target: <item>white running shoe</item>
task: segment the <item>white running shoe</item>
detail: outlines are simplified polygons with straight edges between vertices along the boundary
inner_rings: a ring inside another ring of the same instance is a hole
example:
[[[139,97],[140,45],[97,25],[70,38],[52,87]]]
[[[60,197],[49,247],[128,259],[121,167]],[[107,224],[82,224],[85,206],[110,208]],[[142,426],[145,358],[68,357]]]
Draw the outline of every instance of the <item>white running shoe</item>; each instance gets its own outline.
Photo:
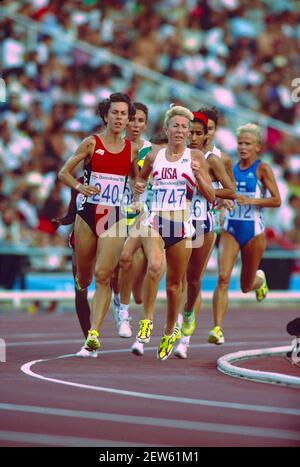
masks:
[[[120,311],[119,314],[119,322],[118,333],[120,337],[124,338],[128,338],[132,336],[132,331],[130,325],[130,318],[127,310],[125,311]]]
[[[98,356],[98,352],[95,350],[91,350],[91,351],[87,349],[83,346],[80,351],[79,350],[76,354],[77,357],[89,358],[97,358]]]
[[[183,315],[180,311],[178,314],[177,323],[178,326],[181,331],[183,320]]]
[[[142,356],[144,353],[144,344],[136,340],[132,346],[131,349],[132,353],[136,354],[134,355]]]
[[[187,339],[184,337],[183,336],[180,340],[179,344],[177,346],[174,351],[174,355],[179,358],[183,359],[187,359],[187,355],[189,344],[189,339]]]

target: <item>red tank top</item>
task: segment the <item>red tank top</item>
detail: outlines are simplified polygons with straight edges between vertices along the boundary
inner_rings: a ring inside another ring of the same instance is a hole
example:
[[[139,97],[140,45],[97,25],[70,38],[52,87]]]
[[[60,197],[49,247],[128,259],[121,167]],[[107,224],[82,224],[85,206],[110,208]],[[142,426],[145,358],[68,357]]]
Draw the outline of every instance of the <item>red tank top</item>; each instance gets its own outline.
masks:
[[[93,135],[95,139],[96,143],[94,151],[90,162],[88,165],[90,169],[95,172],[102,173],[106,173],[126,176],[129,173],[131,165],[131,142],[127,139],[125,139],[125,145],[121,152],[117,153],[113,153],[107,150],[104,146],[101,140],[98,135]]]

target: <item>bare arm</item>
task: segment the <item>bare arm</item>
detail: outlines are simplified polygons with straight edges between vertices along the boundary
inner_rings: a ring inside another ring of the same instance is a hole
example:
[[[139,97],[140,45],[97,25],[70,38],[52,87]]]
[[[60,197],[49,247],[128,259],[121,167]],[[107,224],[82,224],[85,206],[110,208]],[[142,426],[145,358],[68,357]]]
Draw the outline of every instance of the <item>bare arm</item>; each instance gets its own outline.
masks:
[[[99,189],[95,187],[91,186],[87,186],[79,183],[73,175],[74,170],[78,165],[81,162],[91,157],[93,153],[95,146],[95,139],[91,136],[82,141],[75,152],[65,163],[61,169],[58,174],[58,179],[71,188],[76,190],[81,193],[87,196],[94,194],[94,193],[99,194]]]
[[[264,198],[250,198],[242,195],[237,197],[237,202],[241,205],[249,204],[261,207],[266,207],[275,208],[281,206],[281,199],[279,191],[273,172],[271,168],[268,164],[262,162],[259,166],[257,170],[257,176],[265,188],[269,191],[271,196]]]
[[[215,196],[219,198],[228,199],[236,199],[235,190],[235,183],[231,179],[226,171],[225,166],[222,160],[218,156],[212,155],[208,158],[207,162],[210,168],[213,173],[214,179],[218,180],[221,183],[223,188],[215,189]]]
[[[199,150],[195,150],[191,150],[191,155],[192,161],[191,166],[196,180],[197,188],[198,192],[207,199],[208,202],[212,203],[215,198],[215,193],[214,189],[212,185],[212,181],[209,175],[208,166],[203,153]]]
[[[138,160],[138,152],[139,150],[138,145],[132,142],[131,145],[131,166],[129,175],[131,179],[131,181],[134,181],[135,180],[139,173]]]

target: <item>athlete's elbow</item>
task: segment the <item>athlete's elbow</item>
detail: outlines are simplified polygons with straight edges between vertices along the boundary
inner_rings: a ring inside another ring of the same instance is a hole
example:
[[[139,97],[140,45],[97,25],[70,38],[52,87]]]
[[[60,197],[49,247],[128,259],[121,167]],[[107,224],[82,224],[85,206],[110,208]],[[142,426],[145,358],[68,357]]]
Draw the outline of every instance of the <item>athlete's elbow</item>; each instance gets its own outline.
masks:
[[[58,173],[57,177],[59,181],[64,182],[64,176],[63,169],[61,169]]]
[[[281,200],[282,199],[277,199],[275,203],[276,203],[274,207],[278,208],[279,207],[280,207],[282,203]]]
[[[67,182],[66,181],[66,171],[62,168],[58,173],[57,177],[59,181],[61,181],[63,183]]]

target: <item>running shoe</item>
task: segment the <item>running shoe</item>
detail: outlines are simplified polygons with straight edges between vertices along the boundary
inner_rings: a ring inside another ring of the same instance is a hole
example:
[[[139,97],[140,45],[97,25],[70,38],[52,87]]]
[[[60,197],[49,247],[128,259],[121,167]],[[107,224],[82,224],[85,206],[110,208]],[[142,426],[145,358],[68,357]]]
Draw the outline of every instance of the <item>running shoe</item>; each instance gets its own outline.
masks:
[[[100,342],[98,338],[99,337],[99,333],[95,330],[89,330],[87,339],[86,339],[84,347],[88,350],[96,350],[100,348]]]
[[[178,326],[179,325],[176,325],[171,336],[165,335],[163,335],[157,351],[157,357],[158,359],[163,361],[167,359],[170,355],[172,352],[176,340],[180,339],[181,336],[181,332]]]
[[[141,356],[144,354],[144,344],[136,340],[132,346],[131,348],[131,352],[136,355]]]
[[[140,328],[136,338],[139,342],[144,343],[148,343],[150,340],[151,333],[153,329],[153,323],[151,320],[145,319],[139,321]]]
[[[189,339],[187,336],[183,336],[180,340],[179,344],[177,346],[174,350],[174,355],[179,358],[183,359],[187,359],[187,353],[189,345]]]
[[[130,319],[131,319],[128,314],[128,310],[124,311],[120,311],[119,314],[119,324],[118,333],[120,337],[124,338],[128,338],[132,336],[132,331],[130,325]]]
[[[257,289],[256,290],[256,300],[259,302],[263,301],[266,297],[269,289],[268,288],[265,274],[263,270],[258,270],[256,274],[258,276],[263,279],[263,284]]]
[[[180,311],[178,314],[177,323],[180,329],[182,328],[183,319],[183,315]]]
[[[196,327],[195,313],[193,309],[191,313],[190,311],[189,313],[185,311],[183,313],[183,320],[181,330],[183,335],[188,336],[192,335]]]
[[[208,342],[213,344],[220,345],[224,343],[225,341],[224,335],[220,326],[215,326],[209,333],[208,338]]]
[[[83,346],[80,351],[79,350],[76,354],[77,357],[90,358],[97,358],[98,356],[98,352],[95,350],[90,350],[86,348]]]

